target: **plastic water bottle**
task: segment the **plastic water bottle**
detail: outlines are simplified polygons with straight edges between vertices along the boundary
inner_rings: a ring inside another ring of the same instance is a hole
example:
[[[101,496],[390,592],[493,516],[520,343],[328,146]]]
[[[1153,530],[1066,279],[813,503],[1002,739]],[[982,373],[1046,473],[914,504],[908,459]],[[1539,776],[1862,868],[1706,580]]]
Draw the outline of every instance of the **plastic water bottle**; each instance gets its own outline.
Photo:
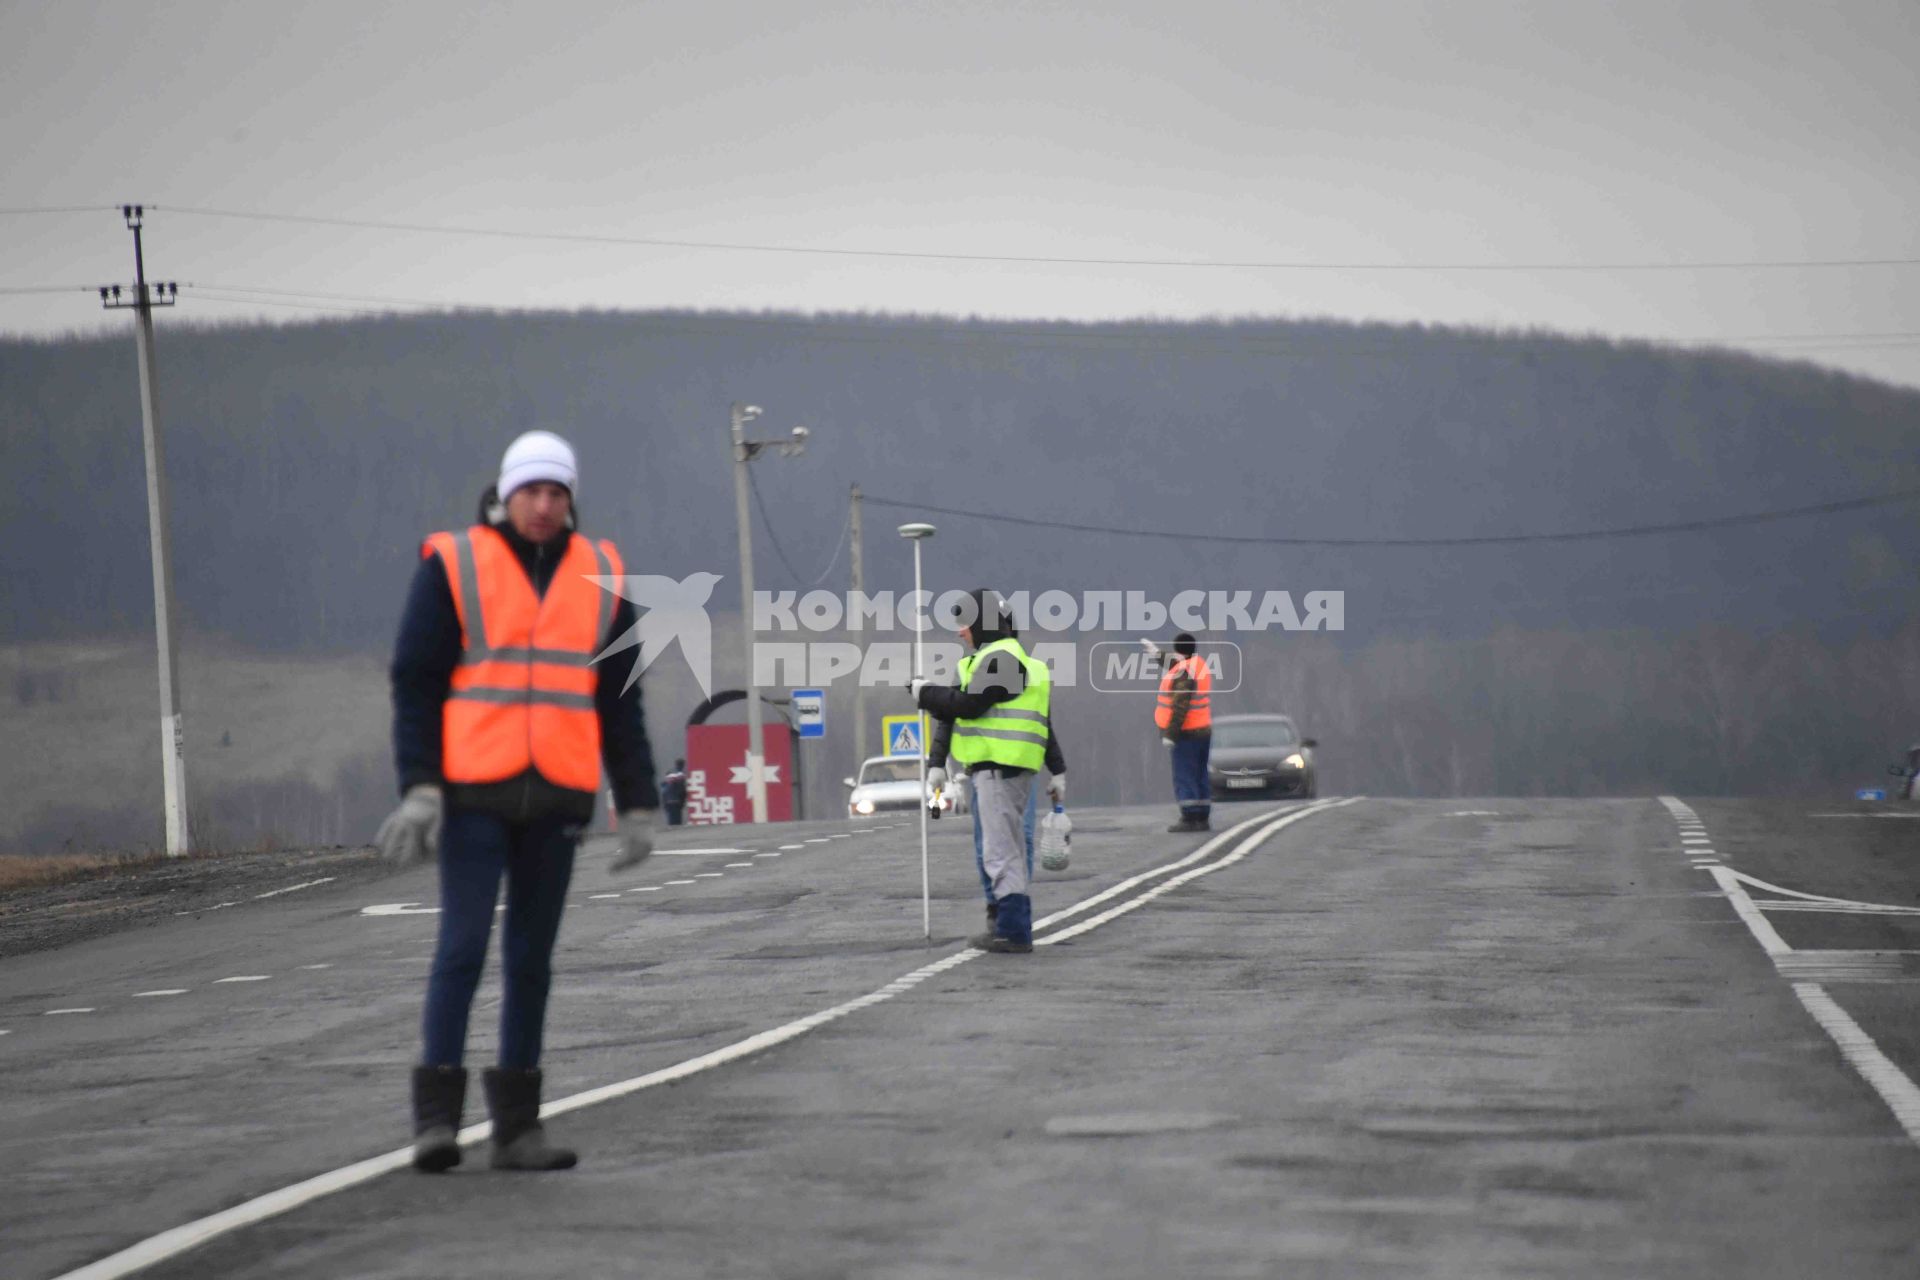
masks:
[[[1046,870],[1055,872],[1064,870],[1069,866],[1072,822],[1062,805],[1056,805],[1051,813],[1044,816],[1041,822],[1038,843],[1038,850],[1042,867]]]

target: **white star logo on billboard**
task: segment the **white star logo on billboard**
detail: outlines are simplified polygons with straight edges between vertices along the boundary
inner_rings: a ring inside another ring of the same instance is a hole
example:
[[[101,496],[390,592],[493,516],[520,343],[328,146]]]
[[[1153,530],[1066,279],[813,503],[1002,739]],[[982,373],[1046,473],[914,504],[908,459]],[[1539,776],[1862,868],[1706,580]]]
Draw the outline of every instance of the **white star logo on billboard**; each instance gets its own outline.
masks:
[[[741,765],[730,766],[730,784],[751,787],[752,777],[752,758],[750,754]],[[766,783],[771,784],[779,782],[780,765],[776,764],[763,764],[760,771]]]
[[[596,663],[610,655],[639,645],[640,653],[628,677],[623,693],[637,683],[643,671],[677,638],[684,657],[705,696],[711,696],[711,625],[705,606],[722,576],[702,571],[678,581],[663,575],[590,576],[591,581],[633,603],[641,613],[636,623],[592,659]]]

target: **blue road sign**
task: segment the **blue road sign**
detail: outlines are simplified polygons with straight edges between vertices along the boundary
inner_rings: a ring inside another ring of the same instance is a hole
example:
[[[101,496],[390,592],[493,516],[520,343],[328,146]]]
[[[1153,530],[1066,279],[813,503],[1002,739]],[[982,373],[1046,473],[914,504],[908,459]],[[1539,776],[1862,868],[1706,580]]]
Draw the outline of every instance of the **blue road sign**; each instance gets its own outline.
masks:
[[[794,710],[796,727],[800,738],[824,738],[824,689],[792,689],[790,693],[791,704]]]

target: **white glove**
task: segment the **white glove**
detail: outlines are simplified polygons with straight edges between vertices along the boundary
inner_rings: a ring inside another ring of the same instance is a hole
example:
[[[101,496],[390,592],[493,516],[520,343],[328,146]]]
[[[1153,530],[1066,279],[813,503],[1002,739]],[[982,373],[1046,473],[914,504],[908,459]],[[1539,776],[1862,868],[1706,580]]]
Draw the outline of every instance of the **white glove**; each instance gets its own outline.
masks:
[[[933,766],[927,771],[926,780],[929,795],[936,794],[944,788],[948,780],[948,774],[945,768],[938,766]]]
[[[1157,643],[1148,638],[1142,637],[1140,643],[1147,654],[1156,657],[1160,655],[1161,651]]]
[[[617,814],[616,832],[621,844],[609,866],[610,871],[618,872],[628,870],[646,861],[652,855],[654,843],[653,827],[654,813],[646,810],[631,810]]]
[[[1066,777],[1063,773],[1050,776],[1047,790],[1054,804],[1058,806],[1064,806],[1066,797]]]
[[[408,788],[400,806],[383,821],[376,835],[376,842],[388,862],[404,867],[434,859],[437,855],[443,811],[443,798],[439,786],[423,784]]]
[[[931,682],[926,678],[917,676],[910,679],[909,686],[909,691],[917,706],[922,689]]]
[[[1160,740],[1161,745],[1166,748],[1171,749],[1176,745],[1174,738],[1163,736]]]

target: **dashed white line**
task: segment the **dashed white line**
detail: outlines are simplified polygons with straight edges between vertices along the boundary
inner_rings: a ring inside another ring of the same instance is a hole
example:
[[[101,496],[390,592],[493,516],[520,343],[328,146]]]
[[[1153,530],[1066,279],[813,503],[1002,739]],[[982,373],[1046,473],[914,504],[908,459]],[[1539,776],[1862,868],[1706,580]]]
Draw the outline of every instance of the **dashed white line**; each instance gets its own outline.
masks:
[[[97,1010],[93,1007],[65,1007],[46,1010],[43,1016],[52,1016],[90,1014]]]
[[[658,892],[662,890],[662,886],[642,886],[629,889],[625,892],[632,893]]]
[[[670,886],[689,885],[696,882],[691,879],[683,879],[681,880],[671,880],[665,883]]]
[[[776,851],[772,852],[767,852],[754,855],[755,859],[766,858],[777,858],[781,856],[781,852]]]
[[[265,981],[269,979],[271,975],[236,975],[215,980],[215,984],[242,983]]]
[[[189,989],[180,988],[158,989],[138,992],[134,993],[133,998],[168,997],[189,993]]]
[[[337,877],[324,877],[253,896],[256,901],[302,890],[331,882]]]
[[[805,845],[798,843],[786,844],[779,846],[779,851],[791,851],[803,849]],[[762,857],[767,855],[758,855]]]
[[[740,868],[751,868],[754,864],[750,861],[744,862],[736,862],[725,864],[725,867],[729,869]]]
[[[606,893],[589,895],[591,900],[616,899],[623,895],[617,893]]]
[[[807,838],[801,843],[806,844],[820,844],[829,842],[826,837],[820,837],[818,838]]]
[[[695,878],[723,878],[723,872],[708,872],[706,873],[696,873]]]
[[[329,963],[317,963],[298,966],[301,970],[316,971],[329,969],[333,966]]]

